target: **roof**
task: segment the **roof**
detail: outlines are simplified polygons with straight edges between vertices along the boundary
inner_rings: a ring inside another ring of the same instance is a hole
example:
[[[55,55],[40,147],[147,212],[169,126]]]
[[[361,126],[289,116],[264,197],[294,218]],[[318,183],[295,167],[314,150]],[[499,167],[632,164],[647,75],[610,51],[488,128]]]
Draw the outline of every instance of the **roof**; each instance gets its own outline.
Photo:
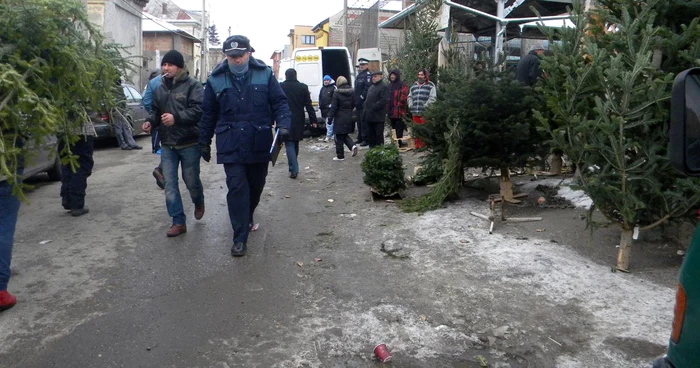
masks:
[[[455,31],[474,34],[476,36],[494,34],[497,20],[497,1],[469,0],[444,1],[450,8],[450,16],[456,26]],[[518,18],[537,18],[538,14],[543,17],[563,15],[572,4],[572,0],[507,0],[505,9],[510,10],[504,20],[514,19],[507,26],[507,38],[522,37],[520,25],[523,21],[514,21]],[[423,7],[425,3],[415,3],[380,24],[379,28],[403,29],[407,26],[411,16]],[[536,28],[526,27],[531,36],[542,36]],[[474,11],[468,11],[463,8],[469,8]],[[482,13],[480,16],[474,13]],[[534,13],[532,8],[536,9]]]
[[[165,32],[180,35],[180,36],[191,40],[197,43],[201,42],[200,39],[189,33],[165,21],[159,19],[150,14],[143,12],[142,15],[142,32],[148,32],[161,33]]]
[[[325,24],[329,23],[330,18],[327,18],[312,28],[313,33],[314,32],[317,32],[322,29],[322,28]]]

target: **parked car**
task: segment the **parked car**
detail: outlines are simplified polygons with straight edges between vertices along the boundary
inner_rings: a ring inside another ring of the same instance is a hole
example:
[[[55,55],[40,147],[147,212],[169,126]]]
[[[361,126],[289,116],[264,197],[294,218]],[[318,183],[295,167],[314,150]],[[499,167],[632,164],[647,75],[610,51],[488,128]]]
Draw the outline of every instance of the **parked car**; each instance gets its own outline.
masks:
[[[142,96],[133,85],[123,83],[122,86],[127,105],[126,113],[126,117],[133,130],[133,134],[136,135],[143,133],[142,126],[148,116],[148,112],[142,105]],[[114,138],[115,134],[113,126],[111,122],[109,113],[106,111],[97,113],[93,111],[89,114],[94,124],[97,135],[96,139]]]
[[[700,309],[700,226],[698,226],[691,241],[679,274],[671,336],[666,354],[655,361],[653,368],[693,368],[700,367]],[[680,73],[676,78],[673,86],[671,106],[670,150],[671,162],[674,168],[690,176],[700,176],[700,68],[693,68]]]

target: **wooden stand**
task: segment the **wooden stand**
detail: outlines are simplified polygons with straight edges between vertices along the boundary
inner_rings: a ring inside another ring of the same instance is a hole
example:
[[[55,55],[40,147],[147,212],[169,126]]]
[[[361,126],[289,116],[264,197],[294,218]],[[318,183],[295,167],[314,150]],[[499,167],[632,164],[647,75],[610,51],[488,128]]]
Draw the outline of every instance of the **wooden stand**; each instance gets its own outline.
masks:
[[[407,145],[403,147],[399,147],[398,139],[396,135],[396,130],[392,128],[391,132],[392,136],[392,142],[398,147],[400,152],[406,152],[415,149],[415,141],[408,131],[405,131],[403,137],[401,138]]]
[[[490,221],[489,234],[493,234],[493,231],[495,223],[496,212],[495,208],[496,206],[496,202],[501,202],[501,222],[524,222],[541,221],[543,217],[517,217],[507,218],[505,215],[505,202],[507,201],[497,195],[490,195],[489,198],[490,216],[488,216],[474,212],[470,212],[471,215]]]
[[[553,175],[558,175],[562,173],[563,160],[561,155],[553,154],[549,157],[551,157],[550,162],[550,169],[549,173]]]

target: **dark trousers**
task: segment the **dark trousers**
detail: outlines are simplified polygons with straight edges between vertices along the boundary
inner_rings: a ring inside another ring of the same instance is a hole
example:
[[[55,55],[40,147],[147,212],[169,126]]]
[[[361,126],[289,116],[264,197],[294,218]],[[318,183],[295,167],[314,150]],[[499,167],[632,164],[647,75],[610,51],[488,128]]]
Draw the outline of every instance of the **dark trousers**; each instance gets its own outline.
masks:
[[[391,118],[390,120],[391,126],[396,132],[396,138],[400,140],[403,136],[403,131],[406,129],[405,124],[402,118]]]
[[[87,184],[87,178],[91,175],[94,164],[93,158],[94,140],[94,136],[79,136],[78,141],[70,147],[73,154],[78,156],[77,162],[79,164],[74,173],[70,165],[61,165],[62,177],[61,182],[62,182],[60,194],[62,198],[62,204],[65,209],[82,209],[85,204],[85,199]],[[58,148],[60,152],[65,146],[66,142],[61,140]]]
[[[337,158],[344,159],[344,145],[348,147],[348,149],[352,149],[354,145],[353,141],[348,134],[335,134],[335,142],[336,152]]]
[[[226,181],[228,189],[227,198],[228,209],[230,220],[233,230],[233,242],[242,242],[246,244],[249,232],[249,226],[253,221],[253,214],[259,202],[266,180],[266,176],[268,172],[268,162],[263,163],[247,164],[224,164],[225,173],[227,177]]]
[[[367,123],[364,121],[363,114],[363,108],[361,108],[356,110],[357,116],[357,129],[358,133],[357,136],[357,140],[358,144],[360,142],[367,141],[368,137],[367,127]]]
[[[367,140],[369,144],[370,148],[385,144],[384,143],[384,122],[368,122],[368,138]]]

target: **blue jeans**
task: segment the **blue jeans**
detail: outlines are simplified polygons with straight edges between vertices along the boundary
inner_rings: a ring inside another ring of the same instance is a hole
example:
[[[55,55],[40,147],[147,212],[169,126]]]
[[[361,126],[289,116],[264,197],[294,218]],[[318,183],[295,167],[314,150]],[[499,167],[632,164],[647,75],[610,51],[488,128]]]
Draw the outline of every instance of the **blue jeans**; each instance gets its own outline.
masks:
[[[298,174],[299,170],[298,160],[299,148],[299,141],[288,141],[284,143],[288,160],[289,172],[293,174]]]
[[[226,176],[226,181],[228,190],[226,198],[230,220],[233,230],[233,242],[247,242],[249,231],[249,225],[253,223],[253,215],[256,208],[259,203],[265,184],[268,171],[268,162],[263,163],[245,164],[224,164]]]
[[[0,184],[0,291],[6,290],[11,275],[10,268],[15,230],[20,206],[19,200],[16,196],[12,195],[12,188],[7,181],[1,181]]]
[[[329,139],[333,137],[333,135],[334,125],[328,122],[333,123],[333,121],[329,119],[326,119],[327,137]]]
[[[184,213],[182,199],[179,188],[178,164],[182,169],[182,176],[195,206],[203,205],[204,201],[203,187],[200,178],[200,150],[198,144],[187,148],[177,149],[162,145],[161,164],[164,180],[167,213],[173,218],[173,225],[180,225],[186,223],[186,217]]]

